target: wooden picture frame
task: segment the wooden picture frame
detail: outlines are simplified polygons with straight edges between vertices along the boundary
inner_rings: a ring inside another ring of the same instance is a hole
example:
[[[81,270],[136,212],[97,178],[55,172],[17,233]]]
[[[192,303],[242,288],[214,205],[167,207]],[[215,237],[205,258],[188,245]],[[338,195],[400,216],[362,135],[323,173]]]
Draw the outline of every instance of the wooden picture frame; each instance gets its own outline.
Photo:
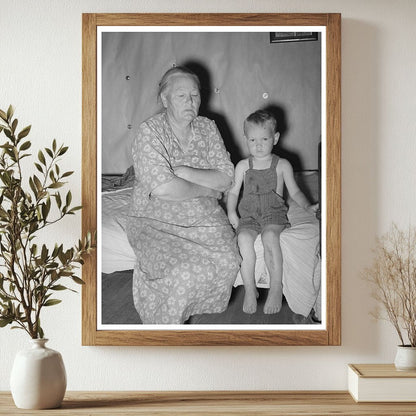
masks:
[[[292,26],[323,27],[326,38],[326,88],[324,107],[326,112],[326,122],[324,128],[326,136],[325,160],[326,200],[326,227],[324,239],[326,246],[326,258],[324,268],[326,272],[326,317],[325,328],[317,330],[292,329],[286,330],[262,329],[214,329],[192,330],[188,329],[170,330],[97,330],[97,254],[91,255],[85,262],[82,273],[85,284],[82,291],[82,345],[107,345],[214,346],[239,346],[258,345],[262,346],[283,345],[287,346],[316,345],[341,345],[341,293],[340,289],[341,269],[341,165],[340,151],[341,147],[341,99],[340,95],[341,77],[340,73],[341,59],[341,14],[218,14],[92,14],[82,15],[82,162],[83,168],[82,191],[82,233],[97,229],[97,28],[101,26],[223,26],[236,26],[240,27],[257,26],[266,28],[269,33],[277,26]]]

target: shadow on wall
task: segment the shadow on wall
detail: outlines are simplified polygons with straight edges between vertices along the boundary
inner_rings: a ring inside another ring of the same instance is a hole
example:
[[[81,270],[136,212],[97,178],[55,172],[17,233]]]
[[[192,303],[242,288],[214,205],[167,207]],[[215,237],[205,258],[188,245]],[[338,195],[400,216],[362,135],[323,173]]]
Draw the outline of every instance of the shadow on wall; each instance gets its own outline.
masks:
[[[261,109],[268,111],[276,118],[277,124],[277,129],[280,134],[279,142],[274,149],[274,153],[283,158],[288,160],[291,164],[294,170],[297,171],[303,170],[301,160],[298,154],[285,149],[284,144],[285,138],[288,131],[287,114],[286,110],[280,105],[276,104],[271,104]]]
[[[370,297],[371,289],[360,277],[361,270],[370,264],[380,217],[380,202],[385,191],[381,186],[381,173],[386,167],[380,165],[379,156],[382,145],[380,138],[383,124],[380,108],[383,101],[380,93],[382,85],[380,75],[383,57],[380,53],[383,40],[383,30],[362,20],[352,19],[342,19],[342,26],[342,157],[342,262],[343,266],[342,287],[343,346],[362,358],[366,354],[372,358],[385,347],[386,341],[380,338],[379,327],[369,315],[374,305]],[[360,68],[357,72],[357,62]]]
[[[225,115],[213,111],[209,105],[212,93],[212,85],[210,72],[202,62],[198,61],[186,61],[183,65],[193,71],[199,78],[201,85],[201,96],[200,115],[215,121],[223,139],[228,152],[230,153],[232,162],[236,164],[244,157],[231,130],[230,126]],[[289,160],[295,170],[302,170],[300,157],[295,153],[284,148],[284,141],[288,128],[286,110],[281,106],[277,104],[271,104],[263,108],[273,114],[277,121],[278,129],[280,133],[280,137],[279,142],[275,149],[275,153],[284,158]]]
[[[202,63],[198,61],[186,61],[183,65],[193,71],[199,78],[201,85],[201,102],[199,114],[208,118],[214,120],[220,132],[227,150],[230,154],[232,162],[235,164],[243,158],[235,137],[233,135],[229,124],[224,114],[217,113],[212,110],[209,105],[212,93],[212,87],[211,76],[206,66]]]

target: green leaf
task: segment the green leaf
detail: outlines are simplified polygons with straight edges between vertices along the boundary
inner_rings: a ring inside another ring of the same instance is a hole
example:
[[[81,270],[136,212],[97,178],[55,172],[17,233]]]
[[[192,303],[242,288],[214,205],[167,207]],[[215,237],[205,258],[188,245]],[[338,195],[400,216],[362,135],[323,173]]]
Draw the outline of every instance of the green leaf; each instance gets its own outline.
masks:
[[[16,130],[16,128],[18,124],[18,119],[16,119],[18,118],[14,119],[11,126],[13,134]]]
[[[82,209],[82,206],[76,206],[72,208],[71,209],[69,212],[74,213],[74,212]]]
[[[76,276],[72,276],[71,279],[76,283],[82,285],[86,284],[85,283],[83,280]]]
[[[67,177],[73,174],[75,172],[73,171],[67,171],[69,172],[66,172],[60,177],[63,178]]]
[[[38,170],[39,171],[42,173],[44,173],[43,170],[42,166],[38,163],[35,162],[34,164],[35,166]]]
[[[58,247],[56,244],[53,252],[53,254],[54,252],[53,257],[56,258],[56,256],[62,255],[61,254],[63,251],[63,244],[62,244]]]
[[[66,205],[67,207],[71,204],[72,200],[72,196],[71,191],[68,191],[67,195],[66,196]]]
[[[69,289],[65,286],[61,285],[55,285],[53,286],[49,289],[59,291],[65,290]]]
[[[63,156],[61,155],[65,154],[68,149],[68,147],[62,147],[59,152],[58,156]]]
[[[43,204],[42,205],[42,218],[46,221],[47,218],[49,214],[50,210],[50,204],[45,203]]]
[[[56,143],[56,139],[53,139],[52,148],[54,153],[55,151],[56,153],[56,148],[57,144]]]
[[[20,147],[20,151],[24,151],[30,148],[31,146],[31,142],[29,141],[27,141],[23,143]],[[21,132],[19,135],[20,137]]]
[[[33,256],[36,256],[37,252],[37,245],[35,244],[33,244],[30,249],[32,253]]]
[[[58,257],[61,263],[64,264],[66,263],[67,257],[66,259],[66,255],[63,251],[59,251],[61,252],[58,252]]]
[[[42,245],[41,255],[41,259],[44,264],[46,260],[48,255],[48,250],[45,244]]]
[[[62,302],[62,300],[56,299],[49,299],[42,305],[46,307],[49,306],[51,306],[56,305]]]
[[[28,126],[21,130],[21,132],[17,135],[19,136],[17,136],[19,140],[27,136],[29,133],[31,129],[31,125]]]
[[[36,198],[37,198],[38,191],[36,187],[32,177],[30,177],[29,180],[29,185]]]
[[[41,163],[46,166],[46,161],[43,153],[40,149],[38,153],[38,158]]]
[[[62,202],[61,197],[59,193],[57,193],[54,195],[55,197],[58,208],[61,208],[62,204]]]
[[[31,222],[29,228],[30,233],[32,234],[39,229],[39,224],[36,222]]]
[[[40,322],[38,325],[38,332],[39,338],[42,338],[40,339],[44,338],[44,332],[40,325]]]
[[[7,111],[7,121],[9,121],[10,123],[12,116],[13,118],[14,110],[14,109],[12,105],[10,105]]]
[[[5,318],[0,318],[0,327],[4,327],[8,325],[12,322],[13,322],[13,318],[9,317]]]
[[[52,158],[53,158],[53,151],[52,153],[51,149],[47,148],[45,148],[46,153]]]
[[[51,255],[53,259],[54,258],[57,256],[58,250],[58,246],[56,242],[55,245]]]
[[[42,188],[42,184],[38,177],[35,175],[33,175],[33,179],[34,183],[35,184],[37,189],[40,192],[41,191],[43,187]]]
[[[31,156],[30,154],[22,154],[24,155],[20,155],[20,160],[24,159],[23,158]]]
[[[3,121],[7,122],[8,121],[7,118],[7,114],[2,110],[0,110],[0,117]]]
[[[5,128],[4,130],[4,134],[5,134],[7,138],[12,139],[13,137],[12,133],[11,132],[8,128]]]
[[[65,185],[65,183],[63,182],[55,182],[48,186],[48,188],[54,189],[59,188]]]
[[[61,271],[60,276],[63,277],[71,277],[73,276],[73,272],[69,271]]]

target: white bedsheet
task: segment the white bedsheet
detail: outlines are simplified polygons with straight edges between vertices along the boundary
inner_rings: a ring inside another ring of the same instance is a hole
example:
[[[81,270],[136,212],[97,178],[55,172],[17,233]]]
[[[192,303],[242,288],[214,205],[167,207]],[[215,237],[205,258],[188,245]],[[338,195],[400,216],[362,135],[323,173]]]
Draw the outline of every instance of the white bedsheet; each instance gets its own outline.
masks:
[[[103,273],[111,273],[115,271],[133,269],[135,262],[135,255],[128,241],[126,233],[126,221],[130,202],[131,188],[126,188],[119,190],[102,193],[102,226],[101,230],[102,238],[102,260],[101,264]]]

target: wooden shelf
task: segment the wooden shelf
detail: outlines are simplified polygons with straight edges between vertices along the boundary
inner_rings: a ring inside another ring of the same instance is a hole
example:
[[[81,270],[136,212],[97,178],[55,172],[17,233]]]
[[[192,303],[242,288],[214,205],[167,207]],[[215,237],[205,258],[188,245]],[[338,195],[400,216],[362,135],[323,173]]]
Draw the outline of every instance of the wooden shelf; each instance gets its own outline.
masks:
[[[293,392],[285,391],[245,391],[233,392],[225,391],[193,392],[130,392],[67,392],[61,408],[43,411],[17,409],[9,392],[0,392],[0,415],[37,415],[41,414],[51,416],[70,415],[74,416],[85,415],[115,415],[119,416],[136,415],[167,415],[172,416],[195,415],[207,416],[220,415],[257,415],[274,416],[309,415],[322,416],[335,414],[339,415],[386,416],[415,415],[415,403],[355,403],[351,396],[346,392],[332,391],[297,391]]]

